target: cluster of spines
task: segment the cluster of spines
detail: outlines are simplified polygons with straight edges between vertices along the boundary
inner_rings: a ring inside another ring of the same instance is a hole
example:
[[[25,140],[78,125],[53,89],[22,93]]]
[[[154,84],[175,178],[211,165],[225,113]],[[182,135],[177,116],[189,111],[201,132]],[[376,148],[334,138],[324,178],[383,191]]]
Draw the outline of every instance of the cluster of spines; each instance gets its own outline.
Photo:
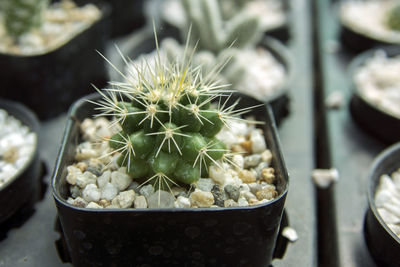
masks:
[[[154,64],[147,63],[135,67],[134,71],[127,75],[120,73],[125,77],[125,82],[110,83],[114,88],[98,90],[103,97],[101,101],[95,102],[101,112],[98,116],[112,116],[115,123],[120,123],[122,130],[110,138],[109,144],[113,151],[121,152],[118,161],[118,165],[126,167],[127,172],[135,179],[140,179],[154,184],[161,189],[170,188],[171,184],[191,184],[195,182],[201,177],[206,177],[210,164],[220,165],[221,160],[228,160],[229,154],[224,143],[215,137],[224,125],[229,126],[229,120],[241,120],[240,115],[252,107],[235,110],[236,103],[227,107],[230,92],[212,82],[207,78],[203,78],[200,68],[191,68],[190,59],[178,60],[174,63],[162,62],[158,54]],[[218,103],[214,108],[211,104],[212,100]],[[222,97],[226,98],[223,102]]]

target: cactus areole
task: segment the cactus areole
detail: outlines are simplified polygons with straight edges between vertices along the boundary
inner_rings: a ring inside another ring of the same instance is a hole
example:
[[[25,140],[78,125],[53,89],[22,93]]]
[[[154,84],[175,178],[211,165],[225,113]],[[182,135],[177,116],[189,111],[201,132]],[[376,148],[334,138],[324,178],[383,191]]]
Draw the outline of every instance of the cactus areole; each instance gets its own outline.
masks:
[[[153,64],[147,63],[135,66],[135,70],[124,76],[126,82],[120,83],[110,83],[111,88],[101,90],[97,89],[102,96],[102,100],[95,103],[100,112],[97,116],[110,116],[114,118],[113,123],[117,123],[121,126],[121,130],[109,139],[109,145],[115,153],[120,153],[117,163],[122,167],[126,167],[126,171],[135,179],[140,179],[146,182],[153,183],[156,188],[168,190],[172,184],[182,183],[190,184],[208,175],[208,168],[212,163],[221,166],[224,162],[230,162],[229,154],[224,143],[216,137],[221,128],[233,120],[241,120],[240,115],[252,107],[236,110],[234,105],[227,106],[226,102],[230,93],[207,77],[203,77],[200,67],[192,67],[189,59],[178,60],[174,63],[168,62],[162,62],[159,55]],[[211,101],[218,103],[211,106]],[[227,97],[222,101],[222,96]]]
[[[28,32],[32,29],[40,26],[43,20],[43,15],[44,11],[49,4],[49,0],[4,0],[3,6],[4,10],[3,14],[4,24],[9,35],[17,38],[24,33]]]

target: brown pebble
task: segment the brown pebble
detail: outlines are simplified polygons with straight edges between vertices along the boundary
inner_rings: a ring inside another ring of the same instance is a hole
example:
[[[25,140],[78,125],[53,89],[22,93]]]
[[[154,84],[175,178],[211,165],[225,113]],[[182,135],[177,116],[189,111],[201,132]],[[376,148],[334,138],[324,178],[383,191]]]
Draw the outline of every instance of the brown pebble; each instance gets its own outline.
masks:
[[[2,157],[3,160],[9,163],[13,163],[17,160],[19,156],[18,149],[16,146],[12,146],[7,150],[5,151]]]
[[[105,199],[101,199],[98,204],[104,208],[112,204],[111,203],[110,201]]]
[[[275,179],[274,170],[273,168],[263,168],[261,172],[261,176],[262,180],[263,180],[269,184],[273,184]]]
[[[275,198],[278,194],[274,186],[268,185],[270,186],[266,186],[261,190],[256,193],[256,196],[259,201],[260,200],[266,199],[269,200]]]
[[[238,144],[233,144],[231,148],[232,152],[242,154],[247,154],[247,152],[242,146]]]
[[[85,172],[88,166],[87,163],[83,162],[77,162],[79,163],[75,164],[75,167],[79,169],[83,172]]]
[[[240,170],[238,174],[239,178],[244,182],[242,183],[252,183],[256,182],[256,176],[252,171],[246,170]]]
[[[248,140],[241,142],[240,145],[247,153],[251,154],[252,152],[252,142]]]

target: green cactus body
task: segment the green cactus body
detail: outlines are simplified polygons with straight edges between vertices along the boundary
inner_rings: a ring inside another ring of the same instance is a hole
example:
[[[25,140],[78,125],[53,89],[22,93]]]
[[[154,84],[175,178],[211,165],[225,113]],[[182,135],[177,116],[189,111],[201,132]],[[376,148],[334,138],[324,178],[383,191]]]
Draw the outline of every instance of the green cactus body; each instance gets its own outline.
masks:
[[[389,28],[396,31],[400,31],[400,5],[398,4],[397,4],[389,10],[387,17],[387,23]]]
[[[4,23],[6,30],[10,36],[17,39],[20,35],[30,31],[32,29],[41,25],[43,19],[43,15],[44,11],[48,5],[49,0],[3,0],[4,13]]]
[[[156,64],[142,64],[143,68],[136,67],[137,73],[130,73],[129,82],[113,84],[114,88],[110,89],[99,90],[103,97],[101,101],[97,102],[103,112],[99,115],[111,115],[121,126],[121,130],[109,139],[109,147],[116,152],[121,153],[117,161],[118,166],[126,167],[128,173],[135,179],[139,179],[164,189],[168,188],[173,184],[179,183],[190,184],[197,181],[201,176],[207,177],[209,167],[213,164],[221,167],[222,160],[226,159],[227,148],[216,136],[223,126],[229,124],[229,120],[237,120],[244,110],[235,110],[233,106],[225,107],[225,102],[219,98],[224,97],[229,97],[230,91],[222,88],[213,81],[203,78],[200,68],[192,68],[188,59],[178,59],[174,62],[161,62],[161,57],[156,57]],[[211,100],[216,100],[217,105],[210,105]]]

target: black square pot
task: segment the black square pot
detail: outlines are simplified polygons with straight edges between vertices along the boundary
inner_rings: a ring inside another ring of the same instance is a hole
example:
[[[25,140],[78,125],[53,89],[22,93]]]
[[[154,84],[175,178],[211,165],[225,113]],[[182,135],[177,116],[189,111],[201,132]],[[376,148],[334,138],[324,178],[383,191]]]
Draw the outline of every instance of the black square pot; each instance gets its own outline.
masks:
[[[23,168],[18,171],[9,181],[0,188],[0,223],[4,222],[18,211],[22,207],[33,203],[35,197],[37,193],[39,183],[39,178],[41,174],[41,164],[38,149],[38,145],[37,143],[33,154]],[[6,110],[8,114],[21,121],[23,125],[27,126],[30,130],[38,135],[39,133],[39,122],[33,112],[21,104],[11,101],[0,99],[0,109]]]
[[[94,84],[99,87],[101,87],[106,84],[107,78],[106,70],[103,59],[96,52],[96,50],[104,53],[107,38],[109,22],[108,19],[110,10],[108,6],[104,4],[98,4],[102,12],[102,17],[88,28],[60,47],[47,53],[30,56],[19,56],[0,53],[0,78],[2,81],[0,88],[0,97],[16,100],[23,103],[36,112],[40,119],[46,119],[67,111],[69,106],[78,98],[91,92],[90,84]]]
[[[365,216],[364,227],[364,237],[369,250],[374,259],[379,266],[394,267],[400,266],[400,239],[396,234],[392,232],[380,216],[375,204],[375,193],[379,183],[381,175],[385,174],[389,174],[400,168],[400,142],[384,150],[376,159],[375,159],[369,172],[368,195],[368,200],[369,206]]]
[[[267,266],[271,262],[288,188],[288,176],[282,155],[276,128],[270,108],[260,107],[252,111],[255,116],[265,121],[264,130],[267,146],[273,154],[272,165],[275,169],[279,197],[268,203],[256,206],[228,208],[162,209],[107,209],[101,210],[77,208],[65,202],[69,192],[66,180],[67,166],[73,162],[75,148],[80,140],[79,131],[79,122],[88,117],[92,117],[94,113],[94,105],[81,99],[70,110],[64,137],[52,179],[53,193],[70,258],[74,266],[239,266]],[[253,99],[243,96],[238,108],[260,103]],[[90,95],[89,99],[98,99],[99,95]]]

